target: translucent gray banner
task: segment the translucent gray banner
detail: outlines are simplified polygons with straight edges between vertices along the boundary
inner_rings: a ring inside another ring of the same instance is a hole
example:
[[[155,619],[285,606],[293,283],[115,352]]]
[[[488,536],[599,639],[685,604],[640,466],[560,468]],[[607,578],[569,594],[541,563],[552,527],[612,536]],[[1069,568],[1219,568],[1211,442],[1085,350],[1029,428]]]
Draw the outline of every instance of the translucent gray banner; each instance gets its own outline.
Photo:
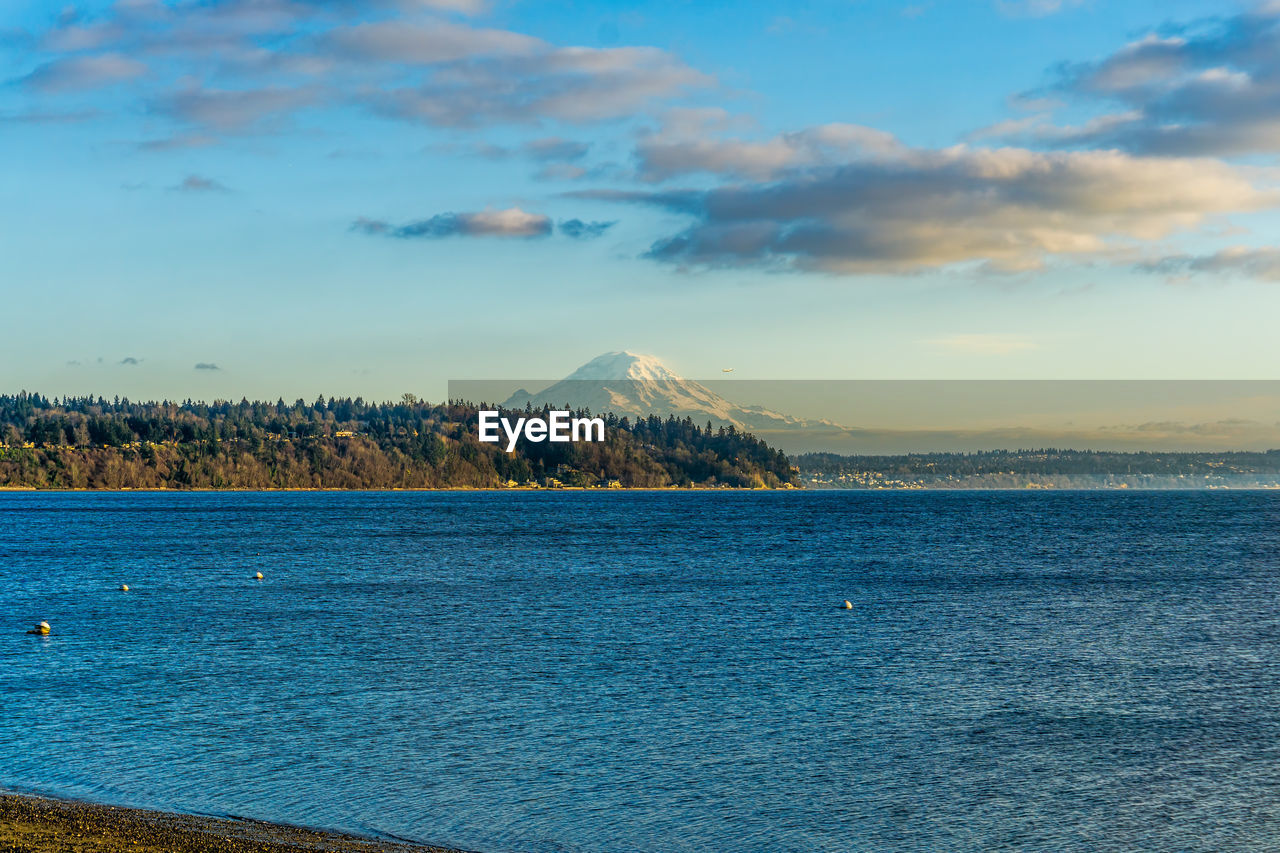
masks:
[[[1280,448],[1280,380],[1050,381],[748,380],[728,379],[694,380],[668,378],[547,380],[515,379],[450,380],[448,399],[519,410],[546,408],[580,410],[623,417],[691,418],[698,426],[729,427],[749,432],[790,454],[814,453],[863,454],[949,453],[1044,448],[1128,452],[1251,451]]]

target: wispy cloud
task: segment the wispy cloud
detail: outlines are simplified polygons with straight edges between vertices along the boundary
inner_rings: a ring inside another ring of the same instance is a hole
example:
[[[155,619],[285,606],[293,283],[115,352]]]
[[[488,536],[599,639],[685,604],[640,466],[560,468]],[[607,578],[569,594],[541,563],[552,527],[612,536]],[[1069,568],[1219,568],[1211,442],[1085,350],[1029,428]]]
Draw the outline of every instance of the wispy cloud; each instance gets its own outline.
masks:
[[[553,136],[531,139],[516,145],[498,145],[483,141],[464,145],[452,144],[433,146],[431,150],[446,154],[472,156],[495,161],[526,160],[539,166],[534,175],[538,180],[573,181],[588,177],[601,175],[604,170],[599,166],[582,165],[592,148],[590,143]]]
[[[737,178],[768,179],[793,170],[838,163],[864,156],[882,157],[904,152],[906,148],[891,134],[865,126],[845,124],[827,124],[762,140],[724,139],[711,135],[712,126],[685,120],[678,124],[665,126],[660,132],[642,137],[637,144],[635,152],[640,177],[647,181],[661,181],[688,174],[704,173]]]
[[[442,213],[429,218],[395,226],[385,221],[361,217],[354,221],[351,229],[365,234],[387,236],[401,239],[438,238],[457,236],[471,236],[532,238],[549,236],[553,229],[552,220],[546,215],[531,213],[515,207],[507,209],[464,213]]]
[[[536,125],[551,120],[588,123],[636,114],[689,92],[715,86],[715,80],[660,48],[637,46],[597,48],[558,45],[518,31],[481,27],[455,16],[483,13],[486,4],[472,0],[377,0],[367,3],[308,0],[206,0],[171,4],[130,0],[116,3],[96,18],[71,13],[36,38],[34,50],[41,63],[20,82],[31,91],[45,96],[127,84],[147,114],[169,120],[176,126],[170,137],[206,139],[289,127],[287,120],[309,107],[355,108],[416,123],[452,127],[504,124]],[[546,157],[563,159],[570,150],[550,150]]]
[[[170,188],[174,191],[189,193],[227,192],[228,188],[218,181],[207,177],[192,174],[183,179],[180,183]]]
[[[381,115],[435,126],[471,127],[495,124],[535,125],[547,119],[582,124],[635,115],[652,104],[713,85],[713,78],[690,67],[661,49],[642,47],[596,48],[547,48],[531,53],[516,53],[448,64],[423,84],[364,91],[359,98]]]
[[[47,125],[74,124],[93,120],[102,117],[102,113],[96,110],[75,110],[73,111],[30,111],[0,115],[0,122],[18,124]]]
[[[528,141],[522,145],[521,150],[531,159],[541,162],[557,162],[568,163],[581,161],[588,153],[591,147],[588,143],[556,137],[545,137]]]
[[[320,101],[325,94],[317,87],[294,87],[275,86],[258,89],[230,90],[189,87],[160,95],[149,102],[150,111],[205,130],[204,138],[211,138],[206,134],[244,131],[255,127],[267,120],[275,120]]]
[[[443,213],[421,220],[398,225],[383,220],[360,217],[352,223],[351,230],[370,235],[391,237],[401,239],[430,239],[456,236],[538,238],[551,236],[554,231],[573,240],[591,240],[602,236],[617,223],[613,221],[586,221],[576,218],[562,221],[554,226],[550,217],[514,208],[467,213]]]
[[[1270,247],[1258,248],[1237,246],[1227,248],[1211,254],[1199,255],[1173,255],[1141,263],[1137,266],[1141,271],[1177,277],[1184,277],[1200,273],[1214,275],[1235,275],[1267,281],[1280,282],[1280,249]]]
[[[102,88],[140,77],[147,73],[147,66],[141,62],[116,53],[106,53],[98,55],[74,56],[55,60],[41,66],[22,79],[24,86],[38,91],[55,93]]]
[[[509,57],[534,55],[545,49],[545,43],[540,39],[510,31],[479,28],[437,20],[427,22],[381,21],[334,28],[316,40],[316,54],[360,62],[391,62],[411,65],[430,66],[479,57]]]
[[[1084,4],[1085,0],[996,0],[995,4],[997,9],[1003,14],[1015,17],[1043,17],[1053,15]]]
[[[618,222],[614,221],[595,221],[585,222],[576,218],[558,223],[558,229],[561,234],[574,239],[594,239],[602,236]]]
[[[139,151],[156,152],[161,152],[209,147],[218,144],[218,139],[212,135],[194,134],[178,134],[173,136],[141,141],[135,144]]]

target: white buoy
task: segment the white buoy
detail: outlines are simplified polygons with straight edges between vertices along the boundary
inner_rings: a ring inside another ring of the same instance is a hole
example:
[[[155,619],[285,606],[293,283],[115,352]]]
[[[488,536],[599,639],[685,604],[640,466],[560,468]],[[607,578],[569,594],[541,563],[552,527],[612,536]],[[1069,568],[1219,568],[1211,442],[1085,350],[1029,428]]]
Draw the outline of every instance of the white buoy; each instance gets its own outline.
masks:
[[[120,590],[125,592],[129,591],[129,587],[127,584],[123,584],[120,586]]]
[[[848,600],[843,601],[843,609],[850,610],[848,609],[853,609],[853,604]]]
[[[47,621],[40,621],[34,628],[27,632],[28,634],[41,635],[47,635],[51,633],[51,627]]]
[[[256,574],[255,572],[255,579],[260,580],[264,578],[263,574],[261,572],[257,572]]]

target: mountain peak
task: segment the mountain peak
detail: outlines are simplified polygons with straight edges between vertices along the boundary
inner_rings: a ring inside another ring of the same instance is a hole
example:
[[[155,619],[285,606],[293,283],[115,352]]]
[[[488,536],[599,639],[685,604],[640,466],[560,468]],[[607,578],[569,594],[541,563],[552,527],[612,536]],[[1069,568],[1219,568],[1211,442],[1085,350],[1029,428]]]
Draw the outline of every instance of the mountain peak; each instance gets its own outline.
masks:
[[[620,416],[643,417],[648,415],[690,417],[700,424],[707,421],[720,426],[731,425],[744,430],[806,429],[811,423],[757,406],[743,406],[727,400],[700,383],[680,378],[654,356],[619,351],[605,353],[584,364],[567,377],[533,395],[522,389],[501,405],[509,409],[523,408],[527,405],[557,407],[601,413],[610,412]],[[744,387],[746,383],[735,383],[734,387]],[[837,425],[820,422],[824,427]]]
[[[568,376],[565,380],[595,380],[677,381],[681,378],[670,370],[657,357],[626,351],[607,352],[584,364]]]

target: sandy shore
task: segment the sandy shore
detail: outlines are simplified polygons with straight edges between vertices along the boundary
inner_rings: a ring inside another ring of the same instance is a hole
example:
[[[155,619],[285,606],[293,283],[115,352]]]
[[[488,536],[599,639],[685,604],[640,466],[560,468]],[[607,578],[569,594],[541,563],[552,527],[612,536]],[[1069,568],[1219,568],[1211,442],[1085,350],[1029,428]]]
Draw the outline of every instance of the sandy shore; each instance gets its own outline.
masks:
[[[250,820],[210,818],[0,793],[0,853],[114,853],[121,850],[137,853],[297,853],[304,851],[339,853],[459,853],[442,848],[380,841]]]

